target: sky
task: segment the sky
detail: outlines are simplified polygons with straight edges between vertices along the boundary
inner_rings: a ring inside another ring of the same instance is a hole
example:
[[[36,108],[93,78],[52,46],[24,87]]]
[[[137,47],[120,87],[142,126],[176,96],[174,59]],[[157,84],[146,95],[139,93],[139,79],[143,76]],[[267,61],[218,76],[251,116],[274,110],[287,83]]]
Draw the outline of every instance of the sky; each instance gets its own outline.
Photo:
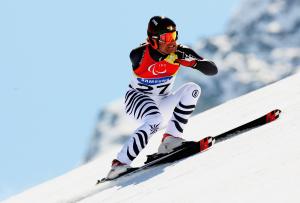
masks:
[[[0,0],[0,7],[0,164],[0,200],[43,182],[63,174],[81,164],[90,139],[94,131],[99,111],[108,103],[121,97],[126,90],[131,74],[129,55],[130,51],[146,39],[146,31],[148,20],[155,15],[161,15],[168,16],[176,22],[179,33],[179,42],[187,45],[195,43],[199,38],[219,34],[223,32],[230,17],[240,0],[232,0],[222,1],[214,0],[206,1],[202,0],[168,1],[153,0],[145,2],[138,0],[127,1],[65,0],[47,0],[43,1],[35,0]]]

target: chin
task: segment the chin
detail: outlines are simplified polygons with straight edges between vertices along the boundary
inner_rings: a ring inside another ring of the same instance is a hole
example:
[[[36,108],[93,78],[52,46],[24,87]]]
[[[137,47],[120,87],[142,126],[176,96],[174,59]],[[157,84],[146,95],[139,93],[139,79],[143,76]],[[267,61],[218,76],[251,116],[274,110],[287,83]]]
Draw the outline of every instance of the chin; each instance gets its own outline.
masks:
[[[168,54],[175,53],[176,52],[176,48],[174,49],[172,49],[168,50]]]
[[[166,45],[162,45],[159,50],[160,52],[164,54],[168,54],[175,53],[177,49],[177,45],[175,42],[174,44],[170,45],[172,44]]]

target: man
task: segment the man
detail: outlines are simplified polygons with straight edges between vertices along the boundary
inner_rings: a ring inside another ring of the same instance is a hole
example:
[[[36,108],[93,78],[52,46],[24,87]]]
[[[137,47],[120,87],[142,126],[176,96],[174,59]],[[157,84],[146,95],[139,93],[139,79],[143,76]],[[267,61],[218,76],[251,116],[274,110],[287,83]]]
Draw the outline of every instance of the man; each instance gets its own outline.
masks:
[[[150,137],[162,127],[163,120],[168,122],[166,130],[161,143],[158,149],[158,153],[170,153],[175,148],[181,145],[185,140],[182,138],[183,130],[191,114],[195,108],[196,104],[201,92],[200,88],[197,84],[190,82],[185,84],[175,91],[171,91],[176,75],[181,65],[192,68],[201,72],[206,75],[215,75],[218,71],[216,66],[213,62],[206,60],[198,55],[191,49],[177,43],[178,33],[176,29],[176,25],[171,19],[161,16],[154,16],[149,20],[147,33],[148,37],[146,43],[131,51],[130,58],[132,63],[133,77],[128,90],[125,96],[125,104],[126,114],[142,122],[141,127],[137,128],[117,156],[112,162],[112,167],[106,178],[113,178],[124,172],[130,167],[130,163],[137,157],[140,152],[147,144]]]

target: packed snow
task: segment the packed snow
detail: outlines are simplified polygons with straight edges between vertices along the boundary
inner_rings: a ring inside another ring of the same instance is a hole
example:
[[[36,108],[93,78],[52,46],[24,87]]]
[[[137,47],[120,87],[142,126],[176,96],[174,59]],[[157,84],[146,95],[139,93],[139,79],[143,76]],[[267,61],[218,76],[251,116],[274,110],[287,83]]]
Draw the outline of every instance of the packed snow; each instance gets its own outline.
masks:
[[[299,190],[300,186],[300,138],[299,134],[300,108],[300,74],[296,74],[283,80],[228,102],[191,118],[183,136],[189,140],[198,140],[206,136],[219,134],[262,115],[274,109],[278,108],[282,110],[281,118],[269,124],[252,130],[214,146],[210,150],[175,163],[158,166],[115,181],[105,183],[95,186],[96,180],[106,175],[110,167],[110,163],[119,149],[118,147],[113,147],[104,154],[92,161],[62,176],[28,190],[5,201],[5,203],[27,203],[98,202],[123,202],[203,202],[207,203],[214,202],[269,202],[276,203],[283,202],[296,203],[300,202]],[[159,131],[151,140],[147,147],[134,162],[134,166],[141,165],[145,159],[145,155],[156,151],[163,131]]]

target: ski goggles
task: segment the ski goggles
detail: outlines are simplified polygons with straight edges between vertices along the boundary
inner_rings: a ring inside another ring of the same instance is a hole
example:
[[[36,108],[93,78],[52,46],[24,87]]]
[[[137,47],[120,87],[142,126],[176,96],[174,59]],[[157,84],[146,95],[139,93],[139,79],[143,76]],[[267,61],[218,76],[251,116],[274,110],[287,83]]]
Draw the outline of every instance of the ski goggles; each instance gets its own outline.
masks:
[[[165,33],[159,36],[159,41],[163,43],[169,43],[173,41],[176,41],[178,37],[178,32],[176,31],[172,32]]]

